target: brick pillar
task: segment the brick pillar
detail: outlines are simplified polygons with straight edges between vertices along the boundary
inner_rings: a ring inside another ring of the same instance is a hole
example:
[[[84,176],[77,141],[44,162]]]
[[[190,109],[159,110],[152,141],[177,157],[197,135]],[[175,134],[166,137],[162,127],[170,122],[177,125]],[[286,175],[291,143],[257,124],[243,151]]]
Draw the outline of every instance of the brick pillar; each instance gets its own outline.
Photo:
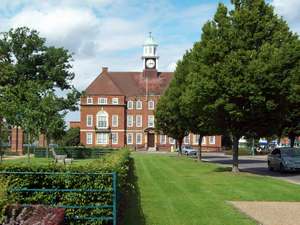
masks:
[[[22,155],[23,153],[23,130],[21,128],[14,127],[11,131],[11,151],[17,153],[18,155]]]

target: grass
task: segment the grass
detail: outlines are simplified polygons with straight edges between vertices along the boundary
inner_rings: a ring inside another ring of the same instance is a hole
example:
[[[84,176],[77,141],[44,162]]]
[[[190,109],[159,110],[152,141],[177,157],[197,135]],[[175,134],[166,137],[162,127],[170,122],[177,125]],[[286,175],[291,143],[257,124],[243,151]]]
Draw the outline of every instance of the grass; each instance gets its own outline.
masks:
[[[238,174],[233,174],[227,170],[214,164],[194,162],[196,161],[185,157],[181,157],[166,155],[148,154],[134,153],[133,157],[135,165],[132,181],[135,186],[133,196],[128,204],[125,214],[125,225],[230,225],[251,225],[257,223],[232,207],[227,201],[238,201],[242,200],[253,201],[300,201],[300,189],[298,185],[287,183],[287,182],[266,177],[244,173]]]

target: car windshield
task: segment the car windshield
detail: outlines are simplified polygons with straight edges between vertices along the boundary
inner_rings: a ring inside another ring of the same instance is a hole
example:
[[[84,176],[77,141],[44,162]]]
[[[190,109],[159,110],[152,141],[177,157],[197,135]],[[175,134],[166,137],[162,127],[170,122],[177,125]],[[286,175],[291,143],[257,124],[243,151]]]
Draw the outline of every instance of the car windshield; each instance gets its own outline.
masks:
[[[192,147],[190,146],[185,146],[186,149],[192,149]]]
[[[298,157],[299,156],[300,158],[300,149],[291,149],[293,148],[289,149],[283,150],[281,154],[285,156],[296,157]]]

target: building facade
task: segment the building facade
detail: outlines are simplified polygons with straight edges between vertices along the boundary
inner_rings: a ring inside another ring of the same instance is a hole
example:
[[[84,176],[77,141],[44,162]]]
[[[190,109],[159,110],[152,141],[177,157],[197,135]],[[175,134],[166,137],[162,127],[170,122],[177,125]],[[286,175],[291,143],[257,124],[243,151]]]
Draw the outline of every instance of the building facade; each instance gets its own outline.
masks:
[[[111,72],[105,66],[100,74],[85,90],[85,95],[80,98],[80,139],[82,144],[90,147],[98,146],[113,147],[117,148],[127,146],[137,149],[150,150],[168,150],[175,149],[175,140],[164,135],[155,132],[154,114],[157,102],[168,86],[174,73],[168,72],[161,72],[157,71],[159,58],[157,51],[158,45],[150,34],[143,46],[143,53],[142,57],[143,65],[143,71],[139,72]],[[203,139],[202,147],[205,149],[214,151],[221,150],[221,136],[210,136]],[[198,145],[198,135],[191,134],[184,138],[184,144],[189,145]]]

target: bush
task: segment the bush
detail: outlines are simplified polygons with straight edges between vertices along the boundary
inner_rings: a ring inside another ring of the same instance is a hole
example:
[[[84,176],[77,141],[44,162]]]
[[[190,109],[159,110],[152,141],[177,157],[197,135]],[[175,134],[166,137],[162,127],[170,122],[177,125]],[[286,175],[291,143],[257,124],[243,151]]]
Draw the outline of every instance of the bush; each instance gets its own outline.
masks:
[[[70,158],[78,159],[97,158],[99,158],[104,155],[108,153],[110,153],[116,151],[116,149],[108,148],[94,148],[76,147],[60,147],[55,149],[56,154],[61,154],[66,155]],[[34,151],[35,157],[39,158],[43,158],[47,157],[47,153],[48,155],[49,157],[53,157],[52,153],[51,152],[47,152],[47,149],[43,148],[38,148]]]
[[[2,224],[4,208],[7,203],[8,203],[7,194],[7,181],[5,181],[2,177],[0,180],[0,224]]]
[[[239,150],[239,155],[242,156],[252,155],[252,153],[250,149],[244,147],[240,147]],[[232,155],[232,150],[226,150],[225,153],[227,155]]]
[[[122,149],[99,159],[96,159],[83,166],[75,164],[67,167],[63,165],[59,165],[51,164],[43,166],[38,166],[25,164],[11,165],[0,165],[0,170],[5,171],[20,172],[24,171],[29,172],[64,172],[60,175],[48,175],[44,174],[32,175],[5,175],[5,178],[8,183],[8,188],[48,188],[71,189],[99,189],[112,190],[112,177],[101,174],[92,176],[88,175],[68,175],[68,172],[91,173],[104,173],[117,172],[118,190],[122,193],[126,187],[126,183],[129,167],[129,156],[130,152],[126,149]],[[112,196],[110,192],[92,193],[81,193],[83,192],[70,193],[66,192],[62,193],[43,193],[14,193],[9,195],[9,202],[24,204],[40,204],[51,205],[54,201],[56,204],[69,205],[92,205],[96,204],[107,205],[112,205]],[[112,214],[111,210],[107,209],[66,209],[66,216],[74,214],[81,216],[94,216],[98,215],[105,216],[111,216]],[[104,223],[94,223],[88,222],[87,224],[106,224]],[[85,224],[83,221],[80,221],[80,224]]]

